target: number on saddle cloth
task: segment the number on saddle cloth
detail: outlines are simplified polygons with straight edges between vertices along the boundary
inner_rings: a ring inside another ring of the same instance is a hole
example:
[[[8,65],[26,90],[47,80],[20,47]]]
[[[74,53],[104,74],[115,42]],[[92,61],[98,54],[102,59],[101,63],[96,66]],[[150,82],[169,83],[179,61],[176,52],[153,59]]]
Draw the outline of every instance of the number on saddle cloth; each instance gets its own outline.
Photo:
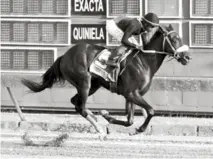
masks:
[[[113,67],[108,66],[106,63],[106,62],[109,58],[111,55],[111,50],[105,49],[102,51],[101,51],[99,55],[94,60],[90,66],[90,72],[102,77],[104,79],[107,81],[116,82],[117,78],[117,71],[116,71],[117,69]]]
[[[118,59],[115,60],[120,63],[121,62],[130,54],[131,50],[132,49],[127,49],[126,46],[124,50],[124,47],[119,47],[119,53],[116,52],[112,53],[113,51],[117,51],[117,49],[111,50],[105,49],[101,51],[97,57],[92,63],[90,67],[90,72],[91,72],[102,77],[103,78],[107,81],[116,82],[117,80],[120,69],[120,67],[117,67],[119,68],[108,66],[106,63],[108,59],[112,56]],[[111,55],[112,54],[114,55]]]
[[[111,51],[107,50],[109,49],[104,49],[103,52],[102,50],[98,56],[98,60],[105,63],[109,58],[111,55]]]
[[[104,63],[105,62],[109,60],[110,59],[116,60],[117,62],[117,60],[122,61],[118,59],[121,59],[119,58],[124,59],[122,58],[125,54],[126,53],[130,52],[128,51],[130,50],[126,47],[121,45],[121,46],[116,47],[118,48],[107,50],[109,49],[103,49],[105,50],[101,51],[98,57],[98,60]]]

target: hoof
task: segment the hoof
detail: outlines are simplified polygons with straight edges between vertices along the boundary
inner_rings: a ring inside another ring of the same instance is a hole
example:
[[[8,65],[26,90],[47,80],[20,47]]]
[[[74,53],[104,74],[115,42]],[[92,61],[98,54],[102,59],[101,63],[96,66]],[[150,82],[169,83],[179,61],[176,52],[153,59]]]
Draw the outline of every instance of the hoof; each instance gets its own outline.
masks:
[[[135,131],[134,132],[130,132],[129,135],[131,136],[143,133],[144,131],[145,133],[146,128],[142,127],[138,128],[140,129],[135,129]]]
[[[137,128],[136,130],[135,128],[134,132],[130,132],[129,135],[131,136],[136,135],[140,133]]]
[[[107,139],[106,134],[104,135],[105,134],[100,134],[99,136],[99,140],[104,141],[108,140]]]
[[[105,110],[101,110],[100,113],[102,116],[106,116],[109,115],[109,112]]]
[[[102,127],[99,127],[96,129],[98,134],[102,135],[106,135],[106,133],[103,129]]]
[[[101,132],[100,133],[99,131],[98,136],[101,141],[105,141],[107,138],[107,133],[103,131]]]
[[[141,132],[145,132],[147,128],[148,127],[143,127],[143,126],[139,128],[138,131]]]

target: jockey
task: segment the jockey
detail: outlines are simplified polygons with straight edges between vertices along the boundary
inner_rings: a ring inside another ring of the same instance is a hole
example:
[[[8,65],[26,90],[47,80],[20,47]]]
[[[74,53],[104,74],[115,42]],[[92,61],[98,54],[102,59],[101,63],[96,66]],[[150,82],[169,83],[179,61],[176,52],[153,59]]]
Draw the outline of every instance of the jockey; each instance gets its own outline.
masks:
[[[115,52],[113,52],[109,59],[106,63],[107,65],[116,66],[117,66],[117,63],[116,63],[114,58],[118,55],[122,54],[128,50],[131,51],[136,48],[137,49],[143,49],[143,45],[147,44],[146,32],[147,33],[152,32],[153,28],[157,28],[159,25],[159,19],[157,15],[153,13],[147,13],[142,19],[134,18],[130,18],[123,16],[118,17],[112,20],[107,21],[106,28],[107,32],[117,40],[123,44],[117,48]],[[133,36],[134,35],[141,35],[142,33],[142,46],[139,46],[138,42],[136,40]]]

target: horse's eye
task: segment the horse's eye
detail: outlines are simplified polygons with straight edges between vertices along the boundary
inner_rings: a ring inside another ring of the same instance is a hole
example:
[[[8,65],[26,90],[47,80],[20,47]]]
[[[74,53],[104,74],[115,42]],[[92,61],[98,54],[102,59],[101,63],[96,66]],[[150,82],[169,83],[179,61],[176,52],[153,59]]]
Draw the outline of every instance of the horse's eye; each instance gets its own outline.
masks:
[[[176,40],[172,39],[170,40],[172,44],[173,42],[173,44],[176,43]]]

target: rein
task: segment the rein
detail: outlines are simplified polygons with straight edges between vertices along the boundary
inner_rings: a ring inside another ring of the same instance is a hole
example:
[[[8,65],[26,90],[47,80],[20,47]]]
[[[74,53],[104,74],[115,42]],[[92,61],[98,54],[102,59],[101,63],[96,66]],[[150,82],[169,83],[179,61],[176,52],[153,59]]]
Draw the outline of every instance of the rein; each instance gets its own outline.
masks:
[[[165,50],[165,46],[166,40],[174,52],[175,54],[176,52],[176,50],[172,45],[168,37],[168,35],[176,31],[173,30],[169,32],[166,32],[165,36],[164,34],[163,45],[163,51],[148,50],[145,50],[139,49],[132,58],[133,60],[140,52],[141,50],[143,53],[152,54],[163,54],[172,56],[170,55],[172,54],[164,51]],[[128,64],[126,64],[126,65],[122,70],[119,75],[121,75],[124,71],[126,68]],[[176,55],[175,57],[174,55],[173,58],[177,59]]]
[[[144,53],[151,54],[162,54],[171,55],[171,54],[163,51],[159,51],[151,50],[140,50]]]
[[[174,52],[176,52],[175,48],[173,47],[169,39],[168,40],[168,35],[176,31],[173,30],[171,31],[165,34],[167,35],[164,36],[163,43],[163,51],[148,50],[140,50],[144,53],[153,54],[161,54],[172,55],[169,53],[164,51],[165,49],[165,45],[166,41],[167,41]]]

